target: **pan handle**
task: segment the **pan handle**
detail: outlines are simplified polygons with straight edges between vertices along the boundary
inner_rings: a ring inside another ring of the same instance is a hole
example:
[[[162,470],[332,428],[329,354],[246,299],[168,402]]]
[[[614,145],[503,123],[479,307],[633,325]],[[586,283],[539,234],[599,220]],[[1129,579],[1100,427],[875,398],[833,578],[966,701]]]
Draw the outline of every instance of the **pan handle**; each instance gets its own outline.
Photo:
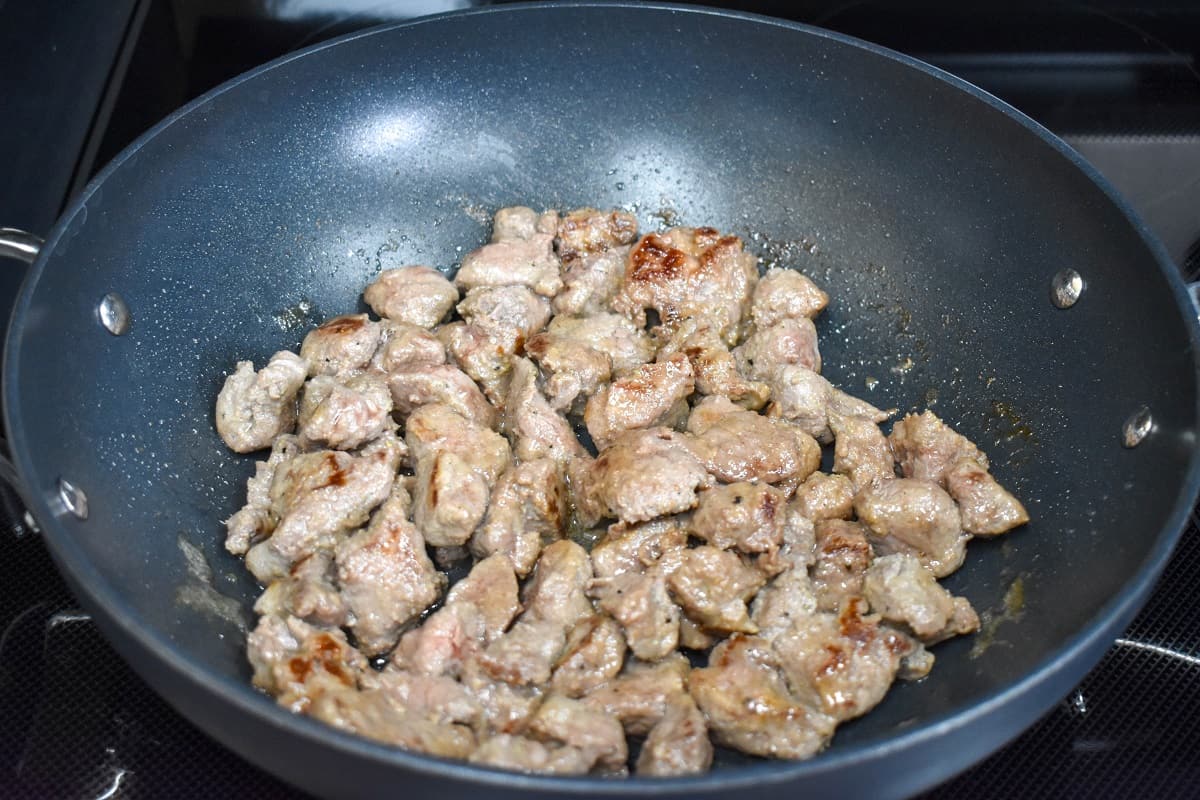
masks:
[[[12,228],[0,228],[0,257],[7,257],[16,259],[31,265],[36,259],[44,242],[42,238],[23,230]]]

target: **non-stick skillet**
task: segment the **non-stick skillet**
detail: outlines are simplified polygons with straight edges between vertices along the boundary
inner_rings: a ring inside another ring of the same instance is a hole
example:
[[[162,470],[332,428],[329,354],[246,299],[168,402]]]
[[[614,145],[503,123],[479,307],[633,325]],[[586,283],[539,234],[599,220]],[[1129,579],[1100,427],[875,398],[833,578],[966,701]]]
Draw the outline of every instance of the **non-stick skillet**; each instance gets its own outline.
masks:
[[[234,751],[312,792],[335,795],[713,794],[746,789],[763,796],[819,792],[880,797],[905,795],[951,775],[1015,735],[1071,687],[1133,616],[1168,557],[1199,484],[1196,325],[1185,291],[1160,247],[1091,168],[1048,132],[983,92],[911,59],[820,30],[746,15],[657,6],[553,4],[455,14],[361,33],[293,55],[232,81],[173,115],[115,159],[64,214],[31,268],[8,334],[3,396],[14,461],[47,541],[70,584],[123,656],[180,710]],[[870,715],[842,728],[827,752],[807,763],[756,762],[724,756],[709,776],[657,782],[542,778],[488,771],[390,749],[291,715],[250,688],[243,640],[257,586],[222,546],[222,522],[239,504],[254,459],[228,454],[212,429],[212,400],[233,361],[298,346],[306,324],[357,306],[361,288],[380,267],[427,262],[448,268],[488,234],[480,214],[514,202],[540,207],[622,206],[636,211],[647,229],[667,218],[738,232],[768,262],[804,269],[835,297],[820,324],[827,377],[883,407],[932,407],[990,452],[996,475],[1026,501],[1034,522],[998,541],[972,543],[968,563],[948,584],[994,618],[987,637],[946,643],[929,680],[899,687]],[[1064,284],[1083,290],[1066,309],[1054,304]]]

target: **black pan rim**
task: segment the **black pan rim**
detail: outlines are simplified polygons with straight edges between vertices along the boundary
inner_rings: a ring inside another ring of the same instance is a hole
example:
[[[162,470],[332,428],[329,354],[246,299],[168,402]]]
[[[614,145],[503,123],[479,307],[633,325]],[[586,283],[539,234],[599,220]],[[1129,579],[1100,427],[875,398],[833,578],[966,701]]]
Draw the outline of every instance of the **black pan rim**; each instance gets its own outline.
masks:
[[[270,726],[357,757],[426,774],[510,789],[608,795],[636,793],[673,794],[741,788],[809,779],[844,768],[852,762],[876,760],[926,744],[978,722],[1019,697],[1034,692],[1086,660],[1089,668],[1144,602],[1171,555],[1200,489],[1200,452],[1192,453],[1183,488],[1152,550],[1123,590],[1109,601],[1093,619],[1020,680],[960,710],[927,720],[909,731],[844,747],[835,746],[811,760],[769,762],[687,778],[614,780],[522,775],[414,753],[362,739],[287,711],[246,684],[208,674],[175,651],[167,638],[133,622],[134,615],[113,586],[103,581],[74,543],[49,499],[54,494],[53,477],[34,483],[27,481],[35,514],[57,563],[84,593],[87,607],[105,611],[101,616],[188,682],[231,703]],[[1187,320],[1195,375],[1200,376],[1200,330],[1182,279],[1161,245],[1123,198],[1087,161],[1046,128],[992,95],[944,71],[887,48],[811,26],[755,14],[667,3],[603,2],[581,0],[569,2],[534,2],[450,12],[355,32],[290,53],[228,81],[183,106],[148,130],[109,163],[65,210],[26,277],[10,322],[3,360],[5,423],[18,471],[25,478],[37,476],[29,441],[24,437],[17,379],[25,318],[50,252],[106,179],[165,129],[246,81],[316,52],[387,32],[465,16],[526,13],[547,9],[617,8],[651,12],[721,17],[783,28],[868,51],[942,81],[1001,112],[1052,147],[1095,184],[1131,224],[1169,283],[1179,313]],[[967,765],[952,764],[939,779]]]

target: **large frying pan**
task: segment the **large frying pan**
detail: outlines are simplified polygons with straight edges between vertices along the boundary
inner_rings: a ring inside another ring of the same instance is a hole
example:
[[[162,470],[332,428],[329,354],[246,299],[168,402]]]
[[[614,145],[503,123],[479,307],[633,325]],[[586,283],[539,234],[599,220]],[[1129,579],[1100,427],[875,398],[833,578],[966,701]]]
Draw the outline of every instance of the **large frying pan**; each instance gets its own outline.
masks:
[[[117,649],[171,703],[234,751],[312,792],[361,796],[435,789],[443,796],[657,792],[690,795],[753,787],[757,796],[820,792],[898,796],[930,786],[1001,745],[1062,696],[1098,658],[1139,607],[1167,559],[1198,487],[1197,325],[1164,251],[1090,167],[1050,134],[987,94],[931,68],[879,48],[809,28],[745,15],[666,7],[557,5],[465,13],[373,30],[287,57],[223,86],[170,117],[118,157],[66,212],[32,267],[7,342],[4,395],[13,455],[48,543],[68,580]],[[836,298],[819,324],[829,378],[883,407],[933,407],[990,452],[998,477],[1027,502],[1034,522],[996,542],[973,542],[968,563],[948,584],[995,617],[989,633],[938,647],[938,667],[926,682],[898,687],[872,714],[841,729],[829,751],[806,763],[725,759],[710,776],[650,783],[517,776],[449,763],[377,745],[288,714],[251,689],[242,647],[256,585],[222,546],[222,521],[239,505],[253,459],[229,454],[212,430],[213,399],[233,361],[299,345],[304,329],[293,322],[355,308],[362,288],[379,267],[416,262],[448,266],[487,236],[483,213],[513,203],[562,208],[588,204],[635,208],[647,228],[667,216],[738,232],[767,258],[812,273]],[[123,297],[133,322],[124,336],[107,333],[97,309],[108,292]],[[1083,296],[1068,310],[1051,304],[1052,279],[1067,267],[1083,276]],[[1153,418],[1149,435],[1134,449],[1122,445],[1123,425],[1143,406]]]

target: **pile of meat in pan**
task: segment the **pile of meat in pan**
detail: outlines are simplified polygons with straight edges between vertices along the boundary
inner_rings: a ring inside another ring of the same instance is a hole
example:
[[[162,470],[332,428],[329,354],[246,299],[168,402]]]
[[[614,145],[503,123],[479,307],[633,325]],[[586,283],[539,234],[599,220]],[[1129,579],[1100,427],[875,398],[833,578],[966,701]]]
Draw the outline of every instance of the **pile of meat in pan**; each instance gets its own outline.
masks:
[[[255,684],[287,707],[357,734],[423,752],[530,773],[666,775],[700,773],[710,766],[714,743],[760,756],[805,759],[827,745],[838,723],[870,711],[894,681],[924,677],[934,662],[927,645],[978,629],[976,612],[936,582],[961,566],[970,537],[997,535],[1028,520],[1023,506],[992,479],[984,453],[929,412],[903,417],[886,437],[879,425],[889,416],[823,379],[814,320],[828,296],[796,270],[760,270],[737,236],[683,226],[641,236],[629,213],[583,209],[562,215],[517,207],[496,213],[492,242],[466,256],[453,282],[426,266],[384,271],[363,293],[375,315],[338,316],[308,334],[298,355],[280,351],[260,371],[241,361],[216,400],[217,429],[238,453],[272,448],[247,485],[247,505],[228,521],[228,544],[264,586],[248,648]],[[819,472],[823,445],[832,446],[832,472]],[[466,574],[451,586],[445,569]]]

